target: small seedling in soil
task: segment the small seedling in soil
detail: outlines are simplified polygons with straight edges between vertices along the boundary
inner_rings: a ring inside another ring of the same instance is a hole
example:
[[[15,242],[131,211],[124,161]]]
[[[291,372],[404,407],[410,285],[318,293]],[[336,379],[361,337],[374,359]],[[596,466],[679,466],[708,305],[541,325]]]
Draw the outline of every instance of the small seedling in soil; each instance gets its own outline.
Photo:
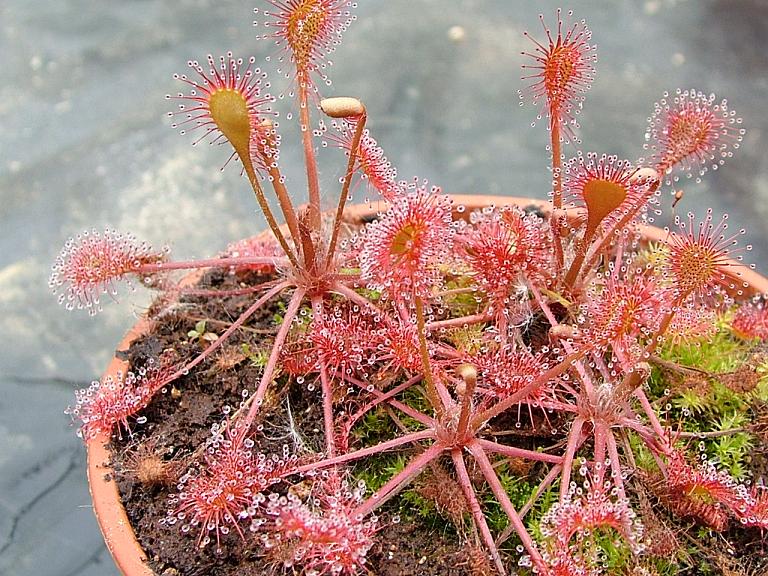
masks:
[[[252,350],[250,345],[246,343],[241,345],[241,350],[243,354],[251,363],[255,367],[263,368],[267,365],[268,357],[262,350]]]
[[[218,335],[212,332],[207,331],[206,326],[206,320],[201,320],[196,323],[194,329],[189,331],[187,335],[191,342],[195,342],[200,344],[204,348],[218,339]]]
[[[224,253],[196,261],[177,261],[128,234],[89,232],[69,240],[55,264],[50,284],[66,307],[98,312],[102,295],[113,296],[122,280],[161,290],[150,332],[127,350],[131,371],[107,378],[78,393],[74,416],[86,441],[149,442],[160,435],[190,452],[179,480],[167,487],[165,460],[146,456],[135,466],[123,458],[123,469],[158,487],[150,506],[125,499],[134,524],[163,534],[140,538],[158,568],[191,573],[281,573],[285,569],[310,575],[382,573],[579,575],[673,573],[679,568],[705,574],[720,562],[701,533],[716,534],[742,556],[759,564],[768,522],[764,408],[768,400],[766,308],[747,281],[740,235],[712,211],[680,218],[650,245],[642,229],[656,213],[686,202],[675,186],[684,176],[698,179],[727,162],[744,137],[741,122],[725,101],[692,89],[666,94],[652,109],[643,158],[633,160],[579,150],[577,115],[595,74],[596,50],[586,23],[558,11],[555,26],[531,35],[521,98],[535,105],[550,134],[551,203],[529,207],[493,206],[469,211],[423,179],[401,180],[368,126],[368,110],[356,97],[324,97],[330,55],[354,20],[355,3],[343,0],[266,0],[267,10],[256,9],[260,38],[276,45],[278,67],[299,124],[307,182],[288,182],[281,170],[282,133],[268,79],[254,58],[227,55],[189,62],[189,73],[176,76],[184,90],[169,97],[173,126],[200,139],[225,144],[264,213],[269,231],[232,244]],[[325,213],[316,150],[320,139],[343,153],[340,186],[332,209]],[[382,198],[376,218],[348,219],[347,203],[360,186]],[[174,302],[194,303],[207,314],[190,332],[172,327]],[[135,353],[148,338],[177,353],[153,359]],[[204,270],[195,286],[175,281],[178,270]],[[308,205],[297,207],[288,187],[308,192]],[[657,535],[670,533],[668,555],[661,553]],[[185,337],[201,349],[182,350]]]

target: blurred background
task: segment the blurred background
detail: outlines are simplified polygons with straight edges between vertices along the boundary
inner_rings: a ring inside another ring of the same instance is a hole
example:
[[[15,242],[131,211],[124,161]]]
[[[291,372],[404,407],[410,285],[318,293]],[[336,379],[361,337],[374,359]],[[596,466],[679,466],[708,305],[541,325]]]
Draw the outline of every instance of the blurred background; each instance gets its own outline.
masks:
[[[237,56],[275,57],[274,45],[255,40],[253,0],[0,0],[0,214],[0,574],[11,576],[108,576],[116,574],[90,509],[82,446],[63,412],[76,390],[100,375],[121,336],[150,300],[146,292],[129,293],[95,319],[59,308],[47,288],[50,265],[67,237],[88,228],[127,230],[158,247],[168,243],[177,258],[214,255],[233,240],[264,228],[251,192],[234,164],[220,171],[230,152],[223,148],[192,144],[169,127],[167,94],[182,90],[171,74],[186,71],[186,61],[233,50]],[[523,30],[542,38],[538,12],[554,25],[557,2],[510,0],[358,0],[357,19],[333,57],[332,84],[322,95],[354,95],[367,104],[370,129],[404,179],[418,174],[450,192],[546,197],[549,181],[546,125],[530,126],[538,110],[517,105],[522,51],[531,49]],[[764,40],[768,35],[768,1],[764,0],[580,0],[571,6],[590,25],[598,51],[597,75],[580,118],[583,151],[608,152],[631,160],[641,156],[647,119],[663,92],[688,87],[727,98],[748,129],[741,148],[723,169],[680,185],[687,192],[678,210],[729,212],[732,229],[744,226],[755,249],[745,257],[768,272],[768,73]],[[283,140],[281,163],[291,191],[303,199],[304,188],[298,132],[285,116],[298,105],[288,97],[279,102]],[[344,162],[338,150],[321,151],[324,188],[336,193]],[[287,81],[268,64],[274,95],[287,89]]]

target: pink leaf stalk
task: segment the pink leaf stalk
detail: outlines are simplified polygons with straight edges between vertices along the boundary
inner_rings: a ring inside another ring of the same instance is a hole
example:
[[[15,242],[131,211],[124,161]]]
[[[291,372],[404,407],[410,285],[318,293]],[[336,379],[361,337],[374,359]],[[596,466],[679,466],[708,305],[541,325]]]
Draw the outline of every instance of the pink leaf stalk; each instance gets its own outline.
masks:
[[[316,156],[311,126],[309,95],[317,96],[317,91],[312,78],[313,74],[319,74],[323,80],[330,84],[324,71],[329,64],[328,56],[340,42],[342,34],[355,18],[349,9],[357,5],[349,0],[268,0],[275,10],[263,12],[267,18],[275,18],[264,23],[265,28],[275,30],[264,37],[274,39],[278,46],[289,53],[291,62],[295,69],[295,78],[298,90],[300,125],[302,134],[309,201],[307,224],[309,228],[318,231],[321,222],[320,188]]]
[[[369,190],[373,189],[387,201],[391,202],[403,194],[403,186],[397,179],[397,170],[386,157],[382,148],[378,146],[377,141],[370,135],[370,131],[365,129],[358,145],[356,169],[361,174],[361,179]],[[344,150],[347,155],[351,155],[356,123],[352,121],[344,121],[340,123],[334,122],[334,126],[338,131],[339,135],[332,135],[327,137],[328,142]]]
[[[241,258],[245,259],[258,258],[279,258],[282,254],[281,250],[275,239],[272,237],[265,238],[261,236],[257,236],[249,238],[243,239],[228,245],[224,256],[231,258]],[[233,265],[231,271],[235,273],[242,273],[247,271],[259,274],[267,274],[275,270],[275,266],[266,262],[262,263],[258,262],[250,263],[246,263]]]

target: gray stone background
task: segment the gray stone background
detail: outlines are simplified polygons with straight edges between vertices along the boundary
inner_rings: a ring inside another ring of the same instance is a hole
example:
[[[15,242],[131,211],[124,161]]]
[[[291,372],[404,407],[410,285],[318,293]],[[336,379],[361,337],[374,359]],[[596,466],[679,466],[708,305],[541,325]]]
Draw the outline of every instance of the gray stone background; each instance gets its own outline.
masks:
[[[63,412],[76,388],[99,376],[120,337],[148,302],[148,293],[130,293],[95,319],[60,309],[46,287],[50,264],[67,237],[89,227],[128,230],[158,246],[169,243],[178,258],[213,255],[230,241],[264,227],[247,186],[234,166],[219,171],[228,154],[223,148],[195,147],[168,127],[166,94],[180,90],[170,76],[185,69],[186,60],[229,51],[262,58],[275,52],[271,45],[254,40],[252,2],[197,0],[0,0],[0,309],[0,574],[11,576],[98,576],[116,574],[93,517],[85,480],[84,450]],[[530,128],[536,110],[518,106],[520,52],[531,48],[521,34],[526,28],[541,36],[536,15],[542,10],[553,23],[556,2],[485,0],[359,0],[358,18],[334,57],[332,94],[359,96],[368,106],[371,129],[403,177],[424,176],[451,192],[546,196],[548,180],[545,127]],[[729,212],[734,227],[745,226],[756,249],[748,258],[768,271],[768,207],[767,67],[768,3],[764,0],[583,0],[571,6],[591,25],[599,51],[598,74],[581,116],[583,149],[640,157],[647,117],[664,90],[692,87],[728,98],[748,129],[742,148],[724,169],[708,176],[702,185],[687,184],[681,210]],[[282,101],[283,165],[294,193],[303,195],[298,136],[284,116],[296,103]],[[324,151],[322,177],[327,189],[334,189],[343,169],[340,155]],[[286,81],[273,73],[273,93],[283,90]],[[451,39],[450,28],[462,26],[464,41]]]

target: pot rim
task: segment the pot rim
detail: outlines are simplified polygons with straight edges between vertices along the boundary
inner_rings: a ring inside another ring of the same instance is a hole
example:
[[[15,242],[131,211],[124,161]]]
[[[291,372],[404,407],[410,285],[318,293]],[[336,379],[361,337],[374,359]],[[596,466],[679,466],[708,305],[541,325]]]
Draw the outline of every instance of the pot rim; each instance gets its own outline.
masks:
[[[146,554],[137,539],[122,503],[113,470],[110,465],[111,454],[107,447],[111,439],[110,435],[100,434],[87,442],[87,474],[94,512],[106,545],[118,569],[126,576],[156,576],[147,563]],[[492,206],[500,207],[513,205],[523,208],[533,206],[548,215],[552,210],[549,201],[522,197],[481,195],[449,195],[455,206],[463,206],[466,212]],[[738,282],[746,283],[745,295],[768,294],[768,279],[740,262],[732,261],[727,274]],[[373,215],[386,210],[387,204],[383,200],[367,204],[357,204],[346,207],[345,220],[352,222],[364,221]],[[151,322],[143,315],[139,320],[126,334],[115,350],[126,350],[134,340],[149,330]],[[655,226],[641,225],[638,230],[643,237],[655,242],[664,242],[669,232]],[[127,370],[128,362],[114,357],[109,364],[103,377],[114,376],[119,372]],[[575,220],[580,216],[580,210],[571,209],[566,212],[567,219]]]

